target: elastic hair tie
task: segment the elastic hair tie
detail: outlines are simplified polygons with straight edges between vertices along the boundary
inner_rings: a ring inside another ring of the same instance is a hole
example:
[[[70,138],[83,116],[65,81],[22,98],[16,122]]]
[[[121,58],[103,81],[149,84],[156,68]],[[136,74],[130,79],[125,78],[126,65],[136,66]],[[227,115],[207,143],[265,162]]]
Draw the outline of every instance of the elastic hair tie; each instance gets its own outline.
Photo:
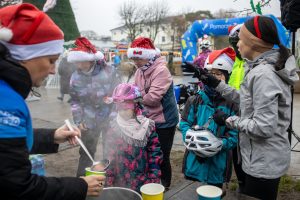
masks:
[[[260,31],[258,22],[259,16],[255,16],[254,19],[254,26],[256,34],[258,38],[262,39],[261,36],[261,32]]]

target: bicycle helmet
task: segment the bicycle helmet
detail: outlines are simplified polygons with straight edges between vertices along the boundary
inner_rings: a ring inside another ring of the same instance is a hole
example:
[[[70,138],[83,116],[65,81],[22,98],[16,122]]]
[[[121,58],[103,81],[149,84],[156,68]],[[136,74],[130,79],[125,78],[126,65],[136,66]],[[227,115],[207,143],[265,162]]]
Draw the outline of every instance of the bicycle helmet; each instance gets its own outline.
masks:
[[[113,101],[113,102],[117,104],[117,109],[134,109],[136,105],[135,104],[142,101],[142,96],[140,92],[138,87],[132,84],[127,83],[123,83],[121,84],[120,84],[114,89],[112,97]]]
[[[200,48],[203,49],[207,49],[211,46],[211,42],[207,39],[203,39],[200,43]]]
[[[217,138],[213,133],[207,129],[203,128],[201,128],[197,130],[193,129],[189,129],[186,133],[185,140],[184,144],[187,149],[194,152],[197,156],[205,158],[206,157],[211,157],[217,154],[222,148],[222,140]]]
[[[142,97],[138,87],[132,84],[127,83],[123,83],[121,84],[120,84],[114,89],[112,97],[114,102],[116,103],[125,102],[123,101],[128,101],[132,100],[133,101],[137,99],[138,98]]]

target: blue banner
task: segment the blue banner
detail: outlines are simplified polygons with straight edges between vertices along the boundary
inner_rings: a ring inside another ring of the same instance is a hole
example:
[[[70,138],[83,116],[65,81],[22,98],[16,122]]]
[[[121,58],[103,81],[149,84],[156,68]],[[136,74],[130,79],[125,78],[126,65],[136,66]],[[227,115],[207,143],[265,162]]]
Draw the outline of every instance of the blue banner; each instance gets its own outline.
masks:
[[[243,17],[241,18],[228,18],[224,19],[206,20],[198,20],[194,22],[184,34],[181,39],[182,62],[192,62],[196,58],[198,54],[197,47],[197,43],[198,39],[202,37],[203,35],[216,36],[228,35],[228,27],[234,25],[244,23],[248,19],[252,17]],[[272,15],[267,15],[273,19],[277,27],[281,42],[285,46],[289,47],[290,38],[290,34],[276,17]]]

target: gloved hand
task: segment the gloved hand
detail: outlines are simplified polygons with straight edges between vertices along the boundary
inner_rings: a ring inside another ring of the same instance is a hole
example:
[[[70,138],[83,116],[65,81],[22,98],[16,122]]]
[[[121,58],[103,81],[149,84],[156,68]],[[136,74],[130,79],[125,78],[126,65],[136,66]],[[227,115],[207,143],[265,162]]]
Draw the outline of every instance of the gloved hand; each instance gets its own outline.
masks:
[[[213,120],[216,121],[214,122],[220,126],[225,126],[226,124],[226,120],[229,116],[229,115],[225,113],[221,110],[217,109],[214,114],[213,116]]]
[[[199,68],[198,69],[199,72],[197,73],[198,76],[197,77],[201,82],[208,86],[212,88],[216,88],[219,84],[222,81],[218,79],[214,76],[208,73],[205,69]],[[198,74],[199,74],[201,75],[199,76]]]
[[[186,67],[187,67],[194,70],[194,73],[193,78],[198,78],[201,82],[210,87],[215,88],[218,86],[221,81],[217,79],[217,78],[212,75],[208,74],[207,70],[200,68],[193,64],[189,62],[185,62]]]

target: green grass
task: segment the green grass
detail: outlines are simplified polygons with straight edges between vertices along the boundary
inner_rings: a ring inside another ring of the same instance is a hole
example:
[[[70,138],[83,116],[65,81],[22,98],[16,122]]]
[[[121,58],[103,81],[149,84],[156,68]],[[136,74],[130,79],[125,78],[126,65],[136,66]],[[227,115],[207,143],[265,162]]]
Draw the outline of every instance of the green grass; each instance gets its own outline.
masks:
[[[236,191],[238,187],[238,182],[236,178],[235,178],[231,180],[229,184],[229,189],[232,191]]]
[[[298,180],[290,176],[286,175],[285,175],[281,178],[279,186],[279,193],[299,192],[300,192],[300,180]],[[238,182],[236,178],[235,177],[230,181],[229,185],[229,189],[232,191],[236,191],[238,187]]]
[[[283,193],[294,192],[300,192],[300,180],[298,180],[290,176],[286,175],[285,175],[281,178],[279,186],[279,192]]]

